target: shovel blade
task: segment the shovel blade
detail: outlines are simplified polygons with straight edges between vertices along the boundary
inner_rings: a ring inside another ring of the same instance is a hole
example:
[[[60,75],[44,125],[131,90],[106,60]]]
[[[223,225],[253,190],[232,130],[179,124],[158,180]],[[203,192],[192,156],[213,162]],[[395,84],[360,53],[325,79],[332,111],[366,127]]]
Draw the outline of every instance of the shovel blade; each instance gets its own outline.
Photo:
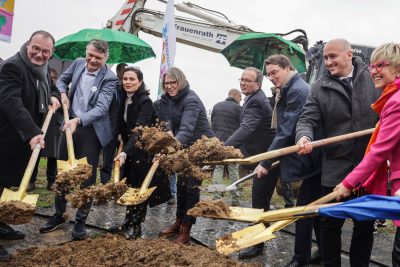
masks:
[[[228,255],[232,253],[251,246],[264,242],[271,239],[277,237],[261,223],[244,229],[231,234],[230,241],[226,242],[226,238],[220,238],[216,240],[216,248],[219,253],[224,255]]]
[[[117,200],[117,204],[128,206],[135,205],[142,203],[147,200],[156,188],[157,187],[153,187],[148,189],[147,189],[142,193],[138,193],[137,189],[130,188],[128,191]]]
[[[62,172],[69,171],[75,168],[79,165],[84,164],[88,164],[87,159],[86,157],[76,160],[74,160],[68,159],[67,161],[57,160],[57,166],[59,171]]]
[[[37,194],[31,194],[29,195],[25,193],[26,194],[21,194],[19,191],[15,192],[6,188],[5,188],[2,193],[0,201],[4,202],[9,201],[21,201],[25,203],[29,204],[33,206],[36,206],[37,201],[39,197],[39,195]]]

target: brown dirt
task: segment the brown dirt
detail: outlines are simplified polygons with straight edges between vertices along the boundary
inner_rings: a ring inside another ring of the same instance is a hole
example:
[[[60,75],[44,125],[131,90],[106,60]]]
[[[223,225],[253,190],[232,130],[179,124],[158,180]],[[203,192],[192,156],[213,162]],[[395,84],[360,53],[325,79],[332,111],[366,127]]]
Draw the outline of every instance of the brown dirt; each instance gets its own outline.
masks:
[[[111,183],[94,185],[86,188],[75,191],[71,193],[66,196],[67,200],[70,202],[72,207],[76,208],[80,208],[91,201],[96,200],[98,204],[104,204],[109,200],[113,198],[118,199],[126,192],[128,188],[126,184],[126,178],[116,183]]]
[[[140,194],[140,188],[129,188],[129,190],[119,198],[117,203],[124,205],[127,204],[131,203],[130,200],[134,199],[135,201],[140,202],[141,202],[149,198],[150,194],[146,193]]]
[[[194,207],[188,210],[187,214],[196,217],[214,217],[225,218],[230,216],[231,212],[228,205],[221,200],[215,200],[217,201],[209,200],[201,200],[201,201],[197,203]]]
[[[99,238],[73,242],[58,246],[37,248],[32,248],[20,251],[13,255],[13,259],[9,262],[5,263],[0,263],[0,266],[81,266],[133,266],[137,267],[146,266],[154,267],[165,266],[208,266],[212,267],[227,266],[239,267],[252,265],[236,261],[228,257],[221,255],[216,252],[205,247],[195,245],[187,246],[181,246],[173,243],[165,239],[141,239],[132,241],[119,237],[108,234]]]
[[[239,247],[236,242],[238,240],[234,238],[233,238],[232,234],[228,234],[218,239],[217,240],[217,247],[226,247],[239,248]]]
[[[179,141],[165,131],[165,122],[153,127],[136,127],[133,131],[138,134],[138,141],[136,142],[136,146],[148,152],[149,154],[154,155],[159,153],[164,154],[169,154],[174,153],[182,147]]]
[[[190,147],[188,152],[190,161],[194,163],[199,165],[204,164],[205,161],[220,161],[225,159],[238,158],[243,158],[243,156],[239,149],[235,149],[234,147],[230,146],[224,146],[223,142],[222,142],[217,138],[209,138],[204,136],[200,139],[199,139]]]
[[[58,194],[62,194],[67,193],[78,187],[90,177],[92,173],[92,166],[88,164],[83,164],[79,165],[75,168],[69,171],[62,172],[57,175],[56,180],[53,186],[52,185],[52,190]]]
[[[8,201],[6,202],[0,202],[0,221],[4,223],[17,225],[18,224],[25,224],[30,222],[35,211],[35,206],[19,201]]]

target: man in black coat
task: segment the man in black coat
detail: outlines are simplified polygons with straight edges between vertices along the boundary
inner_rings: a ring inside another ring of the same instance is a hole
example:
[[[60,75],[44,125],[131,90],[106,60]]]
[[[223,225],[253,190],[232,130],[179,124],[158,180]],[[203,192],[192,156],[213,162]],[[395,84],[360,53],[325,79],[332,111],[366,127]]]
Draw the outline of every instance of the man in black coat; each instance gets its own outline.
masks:
[[[214,107],[211,114],[211,127],[217,138],[223,142],[227,140],[239,127],[240,123],[240,118],[241,106],[240,108],[241,95],[240,91],[236,89],[231,89],[228,93],[228,97],[223,101],[217,103]],[[224,165],[216,165],[214,170],[213,177],[213,182],[217,184],[222,184],[225,167]],[[239,179],[239,164],[228,164],[228,173],[230,181],[234,182]],[[239,206],[239,190],[234,190],[230,192],[231,194],[231,206]],[[214,198],[218,198],[222,197],[222,194],[216,194]]]
[[[301,149],[300,154],[311,152],[312,148],[308,143],[314,139],[314,128],[320,126],[325,138],[362,130],[374,127],[378,119],[376,113],[371,109],[371,105],[379,96],[379,92],[374,88],[374,84],[365,64],[359,60],[352,57],[351,45],[346,39],[334,39],[326,43],[323,53],[324,62],[328,72],[312,85],[311,90],[296,128],[296,139]],[[322,183],[322,194],[326,195],[333,191],[334,187],[342,181],[362,159],[369,140],[368,136],[331,145],[323,148],[321,185]],[[341,229],[345,220],[326,217],[322,217],[321,222],[321,237],[322,259],[325,266],[341,266]],[[350,266],[368,266],[373,243],[373,233],[374,221],[359,221],[353,220],[354,224],[353,233],[350,250]]]
[[[272,111],[268,99],[265,94],[261,89],[263,76],[261,71],[253,67],[249,67],[244,70],[240,80],[239,78],[241,91],[245,96],[241,114],[241,119],[240,126],[225,143],[224,145],[238,147],[246,157],[261,153],[266,151],[274,138],[275,132],[271,127],[271,121]],[[274,168],[268,175],[253,179],[252,194],[252,208],[263,208],[265,211],[269,210],[270,201],[276,184],[279,168]],[[239,258],[250,258],[262,253],[263,249],[263,243],[257,245],[244,250],[239,254]]]
[[[53,52],[55,42],[53,36],[49,33],[45,31],[38,31],[33,33],[28,41],[23,45],[18,53],[2,63],[0,73],[0,186],[0,193],[6,188],[13,186],[19,186],[28,163],[31,154],[31,150],[39,143],[43,149],[45,144],[44,137],[41,127],[49,106],[52,105],[54,110],[60,107],[59,98],[60,95],[58,91],[51,91],[51,86],[50,77],[48,71],[48,61]],[[0,223],[0,238],[9,239],[23,239],[25,235],[18,231],[3,223]],[[0,261],[9,259],[9,254],[0,245]]]

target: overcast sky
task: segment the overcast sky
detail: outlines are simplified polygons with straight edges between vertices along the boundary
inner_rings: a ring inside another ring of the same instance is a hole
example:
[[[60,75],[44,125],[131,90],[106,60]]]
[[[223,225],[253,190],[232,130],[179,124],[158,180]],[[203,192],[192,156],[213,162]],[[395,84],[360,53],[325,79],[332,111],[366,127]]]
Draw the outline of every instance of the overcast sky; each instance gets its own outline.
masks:
[[[221,12],[237,24],[245,25],[256,31],[283,33],[299,28],[303,29],[307,32],[311,45],[320,40],[327,40],[339,37],[343,37],[354,43],[376,46],[385,42],[398,42],[400,37],[399,17],[400,1],[396,0],[297,0],[276,1],[254,0],[239,1],[235,0],[192,0],[192,2],[203,7]],[[119,11],[125,0],[15,0],[15,9],[12,42],[8,44],[0,41],[0,57],[4,59],[12,56],[35,30],[42,29],[49,31],[57,40],[64,36],[85,28],[103,28],[108,19],[114,16]],[[211,109],[215,103],[224,99],[229,89],[234,88],[239,88],[238,80],[242,71],[229,65],[226,59],[220,54],[207,51],[181,44],[177,44],[175,65],[183,70],[187,76],[192,89],[196,91],[204,103],[207,109]],[[158,85],[158,78],[160,62],[161,39],[144,33],[139,33],[139,37],[151,45],[157,56],[157,59],[148,59],[134,64],[141,68],[144,73],[145,82],[151,90],[154,99]],[[165,5],[155,0],[148,0],[145,7],[161,11],[165,11]],[[269,94],[269,85],[266,81],[262,88]],[[177,11],[176,15],[185,16]]]

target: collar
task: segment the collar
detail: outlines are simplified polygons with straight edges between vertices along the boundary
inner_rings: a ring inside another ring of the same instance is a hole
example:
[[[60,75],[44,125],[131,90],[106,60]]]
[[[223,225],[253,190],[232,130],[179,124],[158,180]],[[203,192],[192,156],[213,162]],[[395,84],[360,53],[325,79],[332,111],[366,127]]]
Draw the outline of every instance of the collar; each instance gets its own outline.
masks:
[[[354,66],[352,66],[352,69],[350,73],[346,76],[341,77],[338,79],[343,80],[349,77],[352,78],[353,78]]]
[[[84,74],[85,74],[89,75],[94,76],[96,77],[102,68],[102,67],[97,70],[93,72],[89,72],[87,68],[87,64],[86,62],[84,70]]]

